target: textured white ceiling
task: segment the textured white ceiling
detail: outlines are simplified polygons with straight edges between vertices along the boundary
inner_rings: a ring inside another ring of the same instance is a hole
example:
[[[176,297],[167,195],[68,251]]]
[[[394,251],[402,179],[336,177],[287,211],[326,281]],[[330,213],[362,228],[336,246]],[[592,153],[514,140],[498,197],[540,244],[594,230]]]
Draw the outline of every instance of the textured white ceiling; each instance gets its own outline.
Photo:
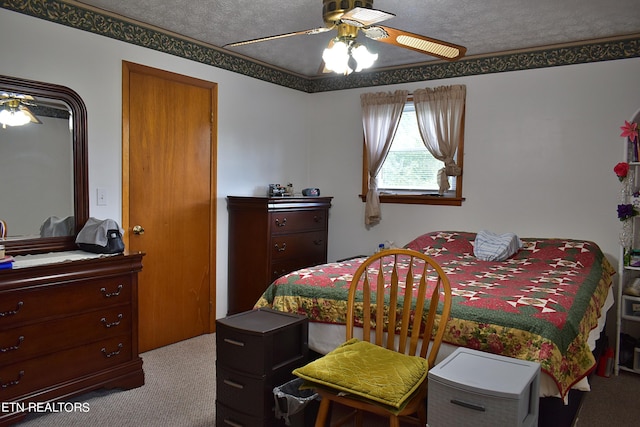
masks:
[[[374,8],[393,13],[397,16],[383,23],[385,25],[466,46],[468,55],[480,55],[609,37],[640,33],[640,0],[374,0]],[[280,0],[88,0],[78,2],[219,47],[238,41],[308,29],[323,26],[322,13],[322,0],[295,0],[287,2]],[[232,48],[227,50],[268,64],[307,76],[318,75],[322,52],[335,31],[311,36],[303,35]],[[437,60],[432,57],[394,46],[376,42],[360,35],[358,40],[380,55],[375,67],[394,67]]]

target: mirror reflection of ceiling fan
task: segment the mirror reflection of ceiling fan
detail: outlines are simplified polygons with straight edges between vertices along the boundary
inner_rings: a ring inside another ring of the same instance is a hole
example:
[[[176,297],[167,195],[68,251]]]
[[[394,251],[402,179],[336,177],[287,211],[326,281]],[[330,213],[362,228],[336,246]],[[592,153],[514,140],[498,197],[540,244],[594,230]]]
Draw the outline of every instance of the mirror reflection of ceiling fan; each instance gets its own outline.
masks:
[[[7,126],[21,126],[30,123],[42,124],[42,123],[29,108],[29,106],[36,106],[33,96],[2,92],[0,95],[0,122],[3,128]]]
[[[462,57],[467,52],[465,47],[386,26],[378,25],[378,23],[394,17],[394,14],[373,9],[373,0],[323,0],[323,18],[326,26],[317,28],[248,40],[228,44],[223,47],[234,47],[299,35],[313,35],[327,32],[336,29],[338,35],[330,41],[323,54],[324,67],[322,72],[334,72],[347,75],[353,71],[360,71],[373,65],[378,55],[370,53],[365,46],[356,42],[357,34],[361,32],[370,39],[408,49],[449,61],[454,61]]]

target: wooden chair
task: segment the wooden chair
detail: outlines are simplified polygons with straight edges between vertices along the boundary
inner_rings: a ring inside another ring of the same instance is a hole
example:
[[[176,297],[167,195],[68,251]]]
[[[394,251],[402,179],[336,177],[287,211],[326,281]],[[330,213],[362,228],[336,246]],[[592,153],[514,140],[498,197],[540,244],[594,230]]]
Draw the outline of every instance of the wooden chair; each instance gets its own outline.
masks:
[[[448,279],[440,266],[431,258],[423,253],[404,249],[393,249],[380,252],[368,258],[355,273],[349,288],[346,334],[347,342],[362,331],[362,340],[410,356],[419,356],[428,361],[428,367],[434,366],[451,308],[451,289]],[[399,411],[378,402],[343,392],[323,384],[316,390],[322,397],[315,427],[324,427],[331,412],[332,403],[336,402],[353,409],[350,414],[337,421],[336,426],[341,425],[355,416],[356,426],[362,426],[362,411],[369,412],[389,417],[391,426],[399,427],[401,418],[413,415],[409,420],[426,426],[426,407],[427,381],[425,377],[415,382],[416,391],[411,396],[408,403]],[[362,367],[366,371],[375,371],[380,364],[374,360],[371,366]],[[384,310],[377,310],[376,301],[384,301]],[[333,369],[336,362],[332,359],[327,369]],[[363,318],[362,325],[357,325],[359,317]],[[424,313],[414,317],[413,313]],[[386,331],[396,331],[395,335]],[[431,346],[422,344],[431,342]],[[424,359],[418,363],[424,364]]]

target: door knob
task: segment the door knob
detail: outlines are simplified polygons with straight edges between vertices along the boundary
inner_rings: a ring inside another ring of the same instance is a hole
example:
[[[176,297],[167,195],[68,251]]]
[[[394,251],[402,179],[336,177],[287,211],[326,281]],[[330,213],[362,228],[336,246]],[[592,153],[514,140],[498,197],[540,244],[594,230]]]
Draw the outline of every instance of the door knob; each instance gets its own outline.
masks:
[[[133,228],[133,233],[137,235],[141,235],[144,234],[144,229],[143,227],[139,225],[135,225]]]

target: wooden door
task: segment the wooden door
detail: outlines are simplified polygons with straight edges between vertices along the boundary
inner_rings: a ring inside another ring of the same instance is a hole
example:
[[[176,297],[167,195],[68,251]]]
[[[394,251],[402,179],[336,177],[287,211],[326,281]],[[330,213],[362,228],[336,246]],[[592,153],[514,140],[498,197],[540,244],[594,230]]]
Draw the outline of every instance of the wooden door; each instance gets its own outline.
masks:
[[[130,63],[123,61],[123,223],[127,250],[144,252],[143,270],[139,276],[139,347],[142,352],[210,332],[215,332],[215,180],[216,174],[215,125],[216,84]],[[138,225],[143,231],[133,231]]]

